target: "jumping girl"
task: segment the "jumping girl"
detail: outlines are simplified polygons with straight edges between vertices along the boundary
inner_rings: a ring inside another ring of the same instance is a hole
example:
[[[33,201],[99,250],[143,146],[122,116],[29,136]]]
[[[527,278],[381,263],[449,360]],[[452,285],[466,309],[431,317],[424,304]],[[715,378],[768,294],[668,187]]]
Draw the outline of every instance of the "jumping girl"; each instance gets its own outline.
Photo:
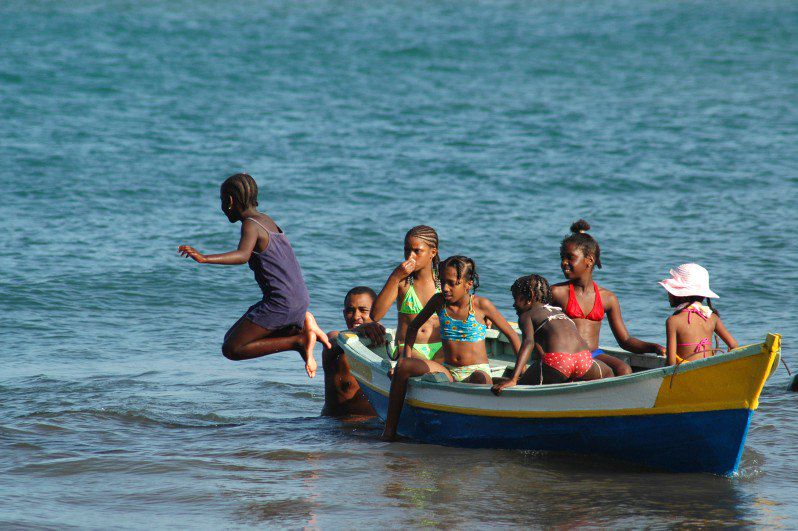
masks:
[[[440,282],[438,276],[439,257],[438,252],[438,235],[432,227],[420,225],[410,229],[405,235],[404,244],[404,252],[405,260],[391,273],[373,305],[371,312],[371,319],[376,322],[383,318],[392,304],[397,300],[398,320],[396,335],[395,351],[403,348],[408,327],[424,306],[435,294],[440,293]],[[438,319],[433,316],[429,323],[419,328],[416,342],[411,356],[429,360],[433,360],[442,347]]]
[[[593,279],[594,267],[601,268],[600,249],[596,240],[587,233],[591,226],[584,220],[580,219],[571,226],[571,234],[562,240],[560,249],[561,267],[567,282],[552,286],[552,304],[561,308],[567,316],[571,318],[582,336],[587,342],[594,358],[602,361],[611,367],[616,376],[631,374],[631,367],[615,357],[603,353],[598,347],[602,319],[606,314],[612,332],[620,347],[630,352],[639,353],[655,353],[665,356],[665,348],[658,344],[642,341],[630,335],[624,323],[618,299],[613,292],[599,286]]]
[[[182,256],[191,258],[200,263],[235,265],[248,263],[263,294],[262,300],[252,306],[226,333],[222,349],[223,355],[232,360],[250,359],[278,352],[294,350],[300,353],[305,362],[305,368],[308,375],[313,378],[318,367],[312,353],[317,339],[330,349],[328,337],[318,326],[312,314],[308,313],[309,295],[297,260],[285,234],[269,216],[257,210],[257,184],[251,175],[240,173],[226,179],[220,189],[221,208],[231,223],[241,222],[241,237],[237,250],[220,254],[204,255],[188,245],[179,246],[178,251]]]
[[[667,365],[673,365],[705,358],[714,354],[711,338],[715,333],[721,338],[730,350],[738,347],[738,343],[728,331],[713,306],[710,299],[719,297],[709,288],[709,275],[707,270],[698,264],[689,263],[670,270],[670,277],[658,283],[668,292],[670,305],[675,308],[675,313],[666,320],[667,348]],[[705,298],[708,306],[702,304]]]
[[[382,439],[394,441],[407,389],[407,382],[409,378],[429,373],[443,373],[450,382],[460,382],[478,384],[492,384],[492,379],[485,344],[486,322],[489,318],[509,340],[515,354],[519,349],[521,340],[505,319],[488,299],[473,295],[480,283],[473,260],[464,256],[452,256],[440,264],[441,293],[434,294],[408,327],[403,347],[392,380],[386,421]],[[443,340],[443,363],[411,356],[419,329],[436,314],[440,323],[440,333]]]
[[[541,275],[532,275],[518,278],[511,287],[516,312],[519,317],[519,325],[523,334],[523,338],[512,377],[495,384],[491,389],[498,397],[504,389],[520,384],[525,385],[535,385],[543,383],[558,383],[580,380],[593,380],[613,375],[608,366],[602,362],[593,358],[586,342],[579,333],[574,322],[557,307],[550,305],[551,297],[551,289],[546,279]],[[538,353],[534,362],[527,370],[526,365],[534,349]]]

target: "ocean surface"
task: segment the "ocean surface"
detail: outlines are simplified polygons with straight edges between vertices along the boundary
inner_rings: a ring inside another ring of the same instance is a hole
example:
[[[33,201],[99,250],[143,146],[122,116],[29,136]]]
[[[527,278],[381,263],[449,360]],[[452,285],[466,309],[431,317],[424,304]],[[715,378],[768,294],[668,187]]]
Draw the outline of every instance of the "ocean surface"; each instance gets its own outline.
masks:
[[[657,282],[679,263],[695,260],[709,269],[723,319],[740,344],[761,341],[768,331],[783,333],[785,361],[798,371],[796,318],[792,305],[798,283],[798,4],[790,1],[299,1],[102,1],[50,2],[6,0],[0,4],[0,338],[0,527],[48,528],[447,527],[562,527],[798,526],[798,395],[786,392],[789,377],[782,367],[768,383],[753,421],[738,477],[668,474],[595,458],[379,442],[379,421],[346,423],[318,416],[323,404],[322,376],[309,381],[296,352],[236,364],[220,356],[222,334],[261,295],[247,267],[202,266],[176,255],[179,243],[218,253],[236,248],[239,230],[219,211],[218,186],[227,175],[247,170],[261,185],[260,206],[285,229],[301,262],[318,321],[326,329],[341,329],[342,295],[357,283],[378,289],[402,257],[402,236],[413,224],[432,224],[441,234],[441,255],[466,254],[477,260],[484,294],[511,316],[510,283],[531,271],[559,281],[558,245],[573,221],[584,216],[601,245],[604,266],[595,279],[618,294],[627,325],[636,337],[662,342],[669,305]],[[605,323],[602,344],[614,344]]]

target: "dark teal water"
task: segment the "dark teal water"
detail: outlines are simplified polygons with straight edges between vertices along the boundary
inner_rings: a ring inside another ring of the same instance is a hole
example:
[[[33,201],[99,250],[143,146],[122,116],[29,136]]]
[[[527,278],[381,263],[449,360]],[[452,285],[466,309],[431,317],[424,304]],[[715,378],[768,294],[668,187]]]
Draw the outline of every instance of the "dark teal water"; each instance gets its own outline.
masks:
[[[724,320],[741,343],[760,341],[769,330],[783,333],[786,359],[798,370],[793,343],[798,331],[791,302],[796,293],[798,169],[798,6],[793,2],[536,2],[27,2],[0,3],[0,183],[2,191],[0,254],[0,527],[385,527],[568,526],[647,527],[694,525],[798,526],[796,394],[788,394],[783,369],[770,380],[755,416],[738,478],[661,474],[596,459],[377,442],[378,423],[344,424],[318,416],[323,400],[322,379],[308,380],[296,353],[236,364],[220,356],[221,335],[260,294],[246,267],[208,267],[177,258],[178,243],[217,253],[235,247],[238,231],[218,210],[218,185],[233,171],[250,171],[261,185],[261,206],[285,228],[301,261],[319,323],[327,329],[341,328],[340,301],[349,286],[364,283],[378,288],[401,257],[403,233],[418,222],[434,225],[442,236],[441,254],[467,253],[478,262],[485,295],[510,314],[509,286],[516,277],[534,271],[558,280],[558,241],[577,217],[588,218],[602,246],[604,267],[596,278],[619,295],[628,326],[638,337],[662,341],[668,301],[656,282],[681,261],[698,261],[710,270]]]

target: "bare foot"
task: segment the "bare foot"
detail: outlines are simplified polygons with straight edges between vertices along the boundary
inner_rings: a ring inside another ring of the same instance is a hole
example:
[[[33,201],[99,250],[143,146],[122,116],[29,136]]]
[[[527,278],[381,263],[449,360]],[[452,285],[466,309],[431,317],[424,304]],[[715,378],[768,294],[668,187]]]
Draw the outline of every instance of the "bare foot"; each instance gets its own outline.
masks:
[[[306,319],[306,325],[302,330],[300,334],[300,354],[305,362],[305,368],[310,378],[314,377],[316,372],[317,366],[313,353],[313,350],[317,341],[317,335],[307,324],[307,316]]]
[[[304,323],[303,330],[307,331],[308,330],[312,331],[315,335],[317,340],[322,342],[330,350],[332,346],[327,335],[318,325],[314,317],[310,312],[306,312],[305,322]]]
[[[310,378],[314,378],[317,370],[317,363],[311,352],[310,357],[305,360],[306,361],[305,368],[307,373]]]
[[[385,432],[383,432],[379,438],[381,441],[390,442],[395,442],[397,439],[396,435],[390,435]]]

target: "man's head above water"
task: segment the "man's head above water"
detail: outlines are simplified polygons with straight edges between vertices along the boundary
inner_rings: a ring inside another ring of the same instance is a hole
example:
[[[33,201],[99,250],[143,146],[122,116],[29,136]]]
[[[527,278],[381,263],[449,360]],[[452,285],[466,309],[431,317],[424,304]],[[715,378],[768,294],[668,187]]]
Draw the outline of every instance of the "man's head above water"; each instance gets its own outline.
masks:
[[[356,286],[348,291],[345,297],[343,313],[347,328],[351,329],[362,324],[372,322],[370,315],[372,305],[377,297],[377,294],[371,288],[364,286]]]

